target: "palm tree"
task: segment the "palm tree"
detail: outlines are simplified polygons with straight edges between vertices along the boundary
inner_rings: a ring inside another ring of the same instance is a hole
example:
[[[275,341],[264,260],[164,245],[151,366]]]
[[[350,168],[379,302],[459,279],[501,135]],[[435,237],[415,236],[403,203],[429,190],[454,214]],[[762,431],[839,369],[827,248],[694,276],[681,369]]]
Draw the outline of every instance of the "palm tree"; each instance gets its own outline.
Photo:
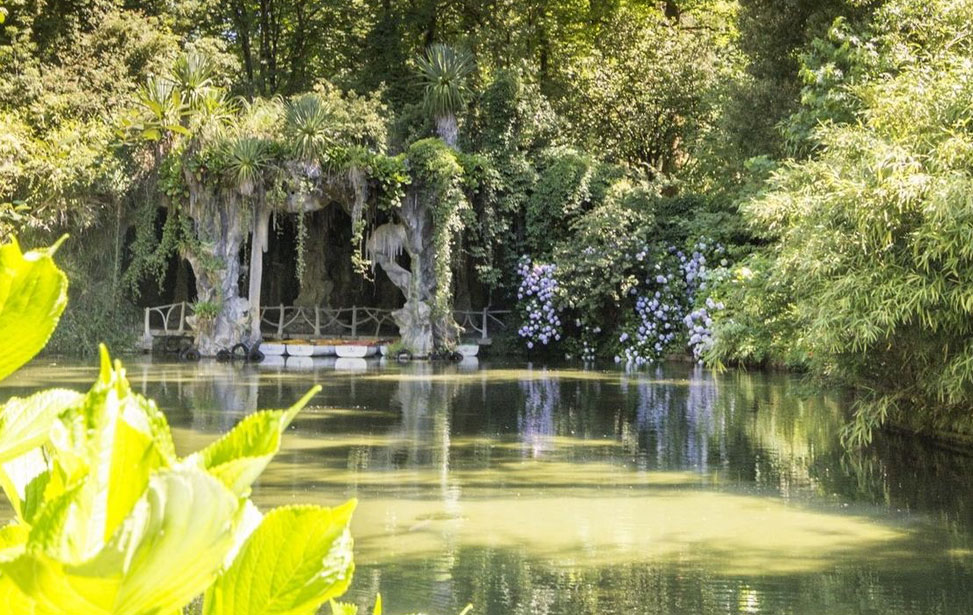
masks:
[[[472,56],[467,52],[442,44],[432,44],[417,59],[420,76],[425,88],[424,97],[426,108],[434,118],[439,136],[451,147],[456,148],[458,132],[457,114],[468,101],[469,92],[465,81],[474,68]]]

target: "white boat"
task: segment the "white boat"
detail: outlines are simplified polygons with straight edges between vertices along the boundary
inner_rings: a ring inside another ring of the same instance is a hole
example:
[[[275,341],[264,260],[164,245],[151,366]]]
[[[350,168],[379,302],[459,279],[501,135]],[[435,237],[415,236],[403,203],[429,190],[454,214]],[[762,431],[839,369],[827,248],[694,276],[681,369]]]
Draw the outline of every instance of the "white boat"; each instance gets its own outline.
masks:
[[[475,357],[478,355],[479,348],[479,344],[460,344],[456,346],[456,351],[461,354],[464,358]]]
[[[345,344],[335,346],[336,355],[340,358],[364,358],[374,356],[378,351],[378,347],[374,345]]]
[[[285,344],[277,342],[261,342],[259,349],[266,357],[275,356],[282,356],[286,354],[286,348]]]
[[[333,356],[335,355],[335,346],[331,345],[312,345],[312,356],[316,357]]]
[[[349,371],[364,371],[368,369],[368,362],[363,358],[338,358],[335,362],[334,366],[336,370]]]
[[[286,352],[288,356],[301,357],[308,357],[312,356],[315,346],[311,344],[301,343],[286,343]]]

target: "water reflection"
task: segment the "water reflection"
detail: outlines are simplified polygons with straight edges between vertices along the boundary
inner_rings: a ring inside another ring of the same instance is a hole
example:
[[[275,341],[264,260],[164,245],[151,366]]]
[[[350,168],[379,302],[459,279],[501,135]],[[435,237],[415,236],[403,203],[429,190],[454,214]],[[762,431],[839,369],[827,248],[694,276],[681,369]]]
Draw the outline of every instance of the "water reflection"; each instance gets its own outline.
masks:
[[[175,429],[180,452],[200,447],[257,407],[286,407],[316,381],[325,386],[287,436],[285,449],[256,486],[255,499],[263,507],[302,501],[333,504],[353,495],[361,499],[354,526],[358,567],[350,598],[364,605],[380,590],[391,612],[455,613],[470,601],[483,613],[973,613],[972,459],[897,438],[884,438],[864,457],[850,460],[842,455],[835,436],[844,416],[840,398],[803,397],[795,378],[744,372],[719,374],[680,365],[645,373],[487,365],[376,364],[352,370],[311,362],[298,371],[281,366],[135,364],[129,371],[135,386],[159,400]],[[7,394],[55,382],[75,386],[94,377],[94,369],[37,364],[2,385]]]

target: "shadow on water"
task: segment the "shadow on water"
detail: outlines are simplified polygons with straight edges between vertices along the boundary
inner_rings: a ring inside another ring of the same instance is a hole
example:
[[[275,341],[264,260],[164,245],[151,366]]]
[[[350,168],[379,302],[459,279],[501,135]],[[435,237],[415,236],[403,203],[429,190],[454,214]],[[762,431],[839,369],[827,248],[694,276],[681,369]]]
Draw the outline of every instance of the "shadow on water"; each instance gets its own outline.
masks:
[[[839,398],[803,397],[795,380],[785,375],[733,372],[719,375],[680,365],[643,373],[514,366],[354,365],[354,372],[310,365],[305,371],[202,363],[195,365],[133,363],[128,372],[135,388],[156,399],[169,416],[181,453],[203,446],[254,409],[287,406],[315,382],[325,385],[289,432],[282,452],[255,487],[255,500],[263,507],[295,502],[335,503],[354,495],[361,500],[353,525],[358,571],[349,596],[364,605],[380,590],[390,610],[453,613],[472,601],[480,613],[973,613],[973,458],[941,451],[902,437],[884,437],[862,457],[844,456],[836,438],[845,413]],[[56,384],[83,389],[96,373],[92,367],[36,363],[2,385],[2,397]]]

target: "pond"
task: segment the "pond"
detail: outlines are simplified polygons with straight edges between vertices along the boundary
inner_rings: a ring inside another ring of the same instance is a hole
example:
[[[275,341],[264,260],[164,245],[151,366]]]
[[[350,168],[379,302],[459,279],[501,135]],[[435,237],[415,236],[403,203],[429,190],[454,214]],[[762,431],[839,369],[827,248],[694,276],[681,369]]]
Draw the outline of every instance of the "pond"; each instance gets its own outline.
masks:
[[[310,364],[303,371],[212,363],[169,364],[135,360],[127,365],[133,387],[158,401],[172,424],[181,454],[203,446],[254,409],[288,406],[315,382],[324,386],[288,433],[284,449],[254,488],[254,500],[263,508],[304,501],[332,506],[352,496],[360,499],[353,526],[357,571],[347,599],[366,606],[379,591],[388,613],[453,614],[472,602],[475,613],[842,614],[968,614],[973,612],[973,458],[906,438],[885,436],[863,457],[843,456],[837,436],[846,411],[839,399],[806,394],[794,376],[751,372],[714,372],[678,364],[640,373],[506,364],[408,365]],[[3,383],[0,399],[54,385],[83,389],[95,378],[94,363],[37,361]]]

